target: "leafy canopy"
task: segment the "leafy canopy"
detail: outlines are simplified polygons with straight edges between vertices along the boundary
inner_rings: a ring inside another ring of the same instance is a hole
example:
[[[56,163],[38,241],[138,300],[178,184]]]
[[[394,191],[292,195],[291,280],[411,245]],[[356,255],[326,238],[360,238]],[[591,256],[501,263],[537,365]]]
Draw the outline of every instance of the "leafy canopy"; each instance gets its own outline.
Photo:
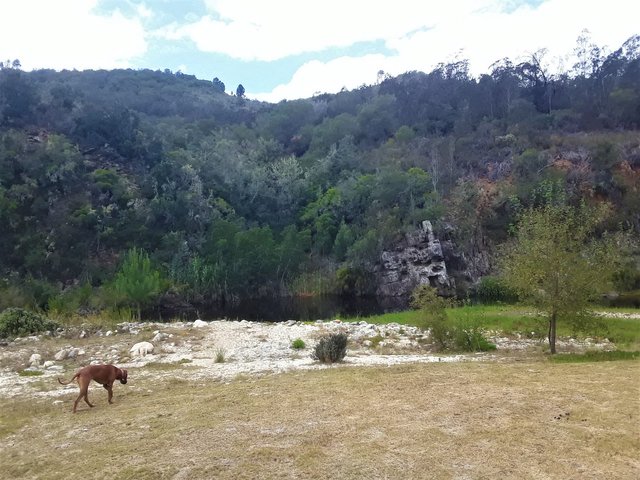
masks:
[[[542,207],[525,211],[519,220],[514,240],[501,259],[502,273],[507,285],[516,291],[521,301],[549,318],[549,338],[551,353],[555,353],[555,335],[557,321],[568,322],[576,329],[583,330],[593,328],[593,320],[589,313],[589,304],[606,290],[619,262],[620,254],[616,239],[603,233],[599,235],[597,229],[607,212],[607,208],[590,209],[584,206],[577,208],[561,205],[548,204]]]

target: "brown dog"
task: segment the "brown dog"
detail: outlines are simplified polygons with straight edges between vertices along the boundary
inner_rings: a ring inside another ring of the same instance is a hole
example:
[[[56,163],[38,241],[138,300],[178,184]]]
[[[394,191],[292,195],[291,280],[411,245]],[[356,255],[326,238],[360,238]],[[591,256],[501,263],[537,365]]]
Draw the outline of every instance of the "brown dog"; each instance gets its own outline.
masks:
[[[102,385],[108,392],[108,401],[111,405],[113,396],[112,387],[114,382],[118,380],[123,384],[127,384],[127,370],[118,368],[113,365],[91,365],[83,368],[78,371],[70,381],[64,382],[58,377],[59,384],[66,385],[72,382],[77,378],[80,390],[80,394],[74,403],[73,409],[73,413],[76,413],[77,405],[80,399],[84,397],[85,402],[91,407],[95,406],[88,401],[88,389],[91,379]]]

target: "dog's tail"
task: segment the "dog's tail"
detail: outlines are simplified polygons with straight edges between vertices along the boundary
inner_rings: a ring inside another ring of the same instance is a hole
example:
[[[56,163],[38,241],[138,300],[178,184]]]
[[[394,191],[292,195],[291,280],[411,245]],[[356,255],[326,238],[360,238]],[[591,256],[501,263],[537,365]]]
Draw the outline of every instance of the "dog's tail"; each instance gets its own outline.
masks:
[[[62,381],[59,377],[57,378],[60,384],[65,385],[67,385],[73,382],[79,375],[77,372],[69,381],[65,382]]]

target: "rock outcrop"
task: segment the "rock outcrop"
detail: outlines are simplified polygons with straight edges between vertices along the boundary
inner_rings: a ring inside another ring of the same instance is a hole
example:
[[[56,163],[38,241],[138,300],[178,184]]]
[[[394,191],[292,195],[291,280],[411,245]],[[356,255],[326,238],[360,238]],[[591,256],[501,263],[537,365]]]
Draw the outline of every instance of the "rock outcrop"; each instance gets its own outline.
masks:
[[[384,297],[408,296],[418,285],[427,284],[437,288],[441,294],[448,295],[453,292],[453,281],[448,275],[440,242],[434,235],[432,226],[429,221],[422,221],[422,228],[412,233],[406,234],[404,239],[392,250],[383,251],[380,263],[376,266],[377,286],[377,295]]]

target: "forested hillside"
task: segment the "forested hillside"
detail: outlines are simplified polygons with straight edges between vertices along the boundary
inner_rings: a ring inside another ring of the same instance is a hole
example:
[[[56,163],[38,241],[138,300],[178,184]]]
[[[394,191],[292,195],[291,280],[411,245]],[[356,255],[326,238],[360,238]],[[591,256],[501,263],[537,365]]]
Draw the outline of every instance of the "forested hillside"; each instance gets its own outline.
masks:
[[[408,72],[395,78],[380,74],[380,82],[354,90],[273,104],[248,100],[239,85],[236,95],[226,94],[224,84],[168,71],[20,71],[19,62],[4,61],[0,76],[0,307],[27,306],[60,311],[168,304],[204,304],[249,296],[336,293],[363,295],[376,291],[370,274],[383,250],[426,219],[469,260],[481,255],[489,260],[478,274],[491,274],[491,256],[506,239],[519,211],[529,206],[552,201],[594,204],[609,203],[612,207],[606,228],[640,233],[640,36],[633,37],[609,54],[581,36],[575,48],[579,62],[559,74],[547,69],[543,50],[522,61],[498,60],[484,76],[471,77],[466,61],[440,65],[431,72]],[[638,267],[630,257],[627,269],[618,275],[618,290],[640,289]],[[476,279],[458,282],[458,294],[464,295]],[[134,275],[141,275],[143,287],[131,287]]]

